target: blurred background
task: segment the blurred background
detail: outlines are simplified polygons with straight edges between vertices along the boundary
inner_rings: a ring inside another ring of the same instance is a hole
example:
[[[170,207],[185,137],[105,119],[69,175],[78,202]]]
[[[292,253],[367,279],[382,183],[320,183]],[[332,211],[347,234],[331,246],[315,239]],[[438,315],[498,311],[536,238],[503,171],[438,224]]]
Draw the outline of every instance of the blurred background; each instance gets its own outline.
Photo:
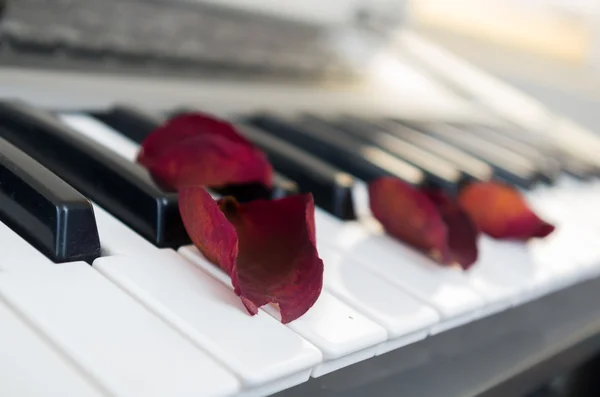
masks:
[[[598,103],[600,76],[600,1],[590,0],[412,0],[409,5],[410,25],[418,31],[464,58],[536,97],[552,108],[559,109],[568,116],[593,129],[598,129],[600,121],[594,109]]]
[[[595,130],[600,122],[592,109],[598,101],[600,78],[600,2],[593,0],[209,0],[3,0],[0,27],[0,63],[20,67],[67,68],[83,71],[133,72],[137,74],[156,74],[166,77],[182,75],[224,75],[228,78],[262,77],[301,80],[312,83],[316,80],[348,82],[365,71],[377,53],[388,48],[396,32],[410,30],[438,44],[473,64],[532,95],[552,109],[560,108],[562,113]]]

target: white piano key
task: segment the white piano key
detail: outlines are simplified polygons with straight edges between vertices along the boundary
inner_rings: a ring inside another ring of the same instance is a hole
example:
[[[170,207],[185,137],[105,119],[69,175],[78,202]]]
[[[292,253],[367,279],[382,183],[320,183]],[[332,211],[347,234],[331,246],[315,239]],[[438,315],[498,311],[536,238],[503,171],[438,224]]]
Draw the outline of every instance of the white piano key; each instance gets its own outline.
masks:
[[[246,395],[265,395],[277,392],[308,380],[312,368],[321,361],[322,355],[316,348],[267,314],[259,312],[257,316],[250,316],[238,297],[232,291],[172,250],[166,249],[154,252],[152,256],[141,259],[137,257],[117,256],[98,258],[92,266],[155,313],[171,324],[189,339],[235,373],[242,380]]]
[[[470,285],[490,301],[498,302],[492,309],[487,310],[488,314],[505,309],[520,302],[522,297],[527,295],[533,287],[530,277],[532,261],[525,245],[509,241],[498,241],[484,235],[478,241],[479,253],[478,261],[465,273],[470,281]],[[522,252],[522,256],[511,255],[511,251]]]
[[[562,226],[568,228],[572,237],[577,243],[573,248],[572,253],[576,262],[581,270],[581,279],[597,277],[600,272],[600,247],[597,243],[597,238],[600,234],[600,215],[597,210],[597,203],[600,198],[600,194],[594,181],[588,182],[574,180],[570,179],[566,184],[556,190],[550,198],[546,198],[554,201],[555,205],[551,207],[551,215]]]
[[[126,225],[98,205],[93,202],[93,207],[97,225],[103,256],[121,255],[140,256],[152,256],[158,249],[157,247],[131,229]]]
[[[200,393],[207,396],[229,396],[239,390],[239,384],[235,377],[157,317],[132,299],[84,262],[71,262],[48,268],[5,271],[0,278],[0,297],[14,310],[48,338],[84,372],[111,395],[120,396],[196,396]]]
[[[433,334],[471,321],[481,316],[485,305],[484,298],[470,286],[468,278],[458,269],[439,266],[424,255],[413,250],[385,235],[371,233],[362,223],[352,222],[344,222],[343,224],[317,209],[315,213],[317,240],[333,248],[347,257],[365,264],[370,269],[436,309],[442,320],[431,329]]]
[[[539,188],[527,194],[527,198],[533,210],[542,217],[556,226],[554,233],[544,239],[534,239],[527,244],[531,253],[536,271],[546,280],[541,290],[534,294],[536,296],[561,289],[589,277],[591,273],[595,272],[598,251],[597,244],[587,239],[593,234],[589,232],[583,223],[577,220],[577,216],[573,213],[572,208],[575,204],[567,202],[560,196],[562,191],[574,189],[575,185],[563,177],[556,187]]]
[[[93,382],[84,380],[85,375],[74,366],[71,369],[68,360],[49,346],[45,346],[43,342],[35,337],[33,332],[20,322],[4,305],[0,302],[0,319],[3,337],[0,341],[0,355],[11,360],[0,360],[0,370],[2,374],[0,384],[0,395],[41,396],[51,395],[53,391],[57,391],[55,395],[76,396],[98,396],[102,394],[93,387]],[[3,244],[0,253],[0,274],[3,278],[14,272],[34,272],[50,270],[63,265],[54,263],[2,222],[0,222],[0,238]],[[33,366],[40,366],[38,372]],[[2,364],[9,364],[6,369]],[[21,366],[20,359],[24,360]],[[9,353],[14,350],[14,354]]]
[[[0,320],[2,337],[0,341],[0,395],[5,396],[34,397],[59,396],[64,397],[100,397],[104,395],[98,387],[53,347],[44,340],[20,319],[16,314],[6,307],[4,303],[0,303]]]
[[[547,263],[557,273],[556,277],[564,279],[565,286],[574,281],[583,280],[597,274],[600,255],[593,230],[583,219],[588,217],[581,209],[577,202],[573,200],[571,194],[564,195],[565,190],[576,188],[570,181],[567,186],[558,187],[557,190],[546,189],[527,196],[533,210],[542,217],[556,226],[555,232],[544,240],[534,240],[530,244],[535,251],[537,256],[548,257]],[[563,258],[559,262],[558,257]]]
[[[576,189],[572,189],[564,198],[568,201],[567,210],[571,209],[573,210],[572,214],[574,218],[573,221],[590,228],[593,233],[592,235],[599,233],[600,229],[600,213],[597,209],[597,203],[600,198],[600,187],[594,180]]]
[[[15,269],[34,269],[38,267],[47,267],[55,265],[51,260],[39,251],[6,225],[0,221],[0,241],[2,241],[2,249],[0,249],[0,272]]]
[[[312,376],[316,377],[369,358],[374,356],[377,351],[379,345],[387,339],[387,334],[384,328],[376,324],[357,311],[348,306],[325,290],[323,291],[315,304],[304,316],[286,325],[315,345],[323,354],[323,362],[313,370]],[[216,266],[208,262],[194,246],[186,246],[179,249],[180,254],[184,256],[228,287],[232,289],[229,277]],[[279,310],[268,304],[261,309],[279,319]]]
[[[532,254],[533,268],[532,276],[534,287],[531,298],[536,298],[540,296],[563,288],[573,284],[580,280],[579,273],[572,270],[577,266],[570,251],[570,245],[559,228],[554,234],[543,240],[533,240],[528,245],[528,252]]]
[[[564,230],[564,237],[563,244],[569,248],[569,260],[556,270],[562,274],[566,274],[577,281],[582,281],[595,276],[598,272],[598,250],[597,237],[587,226],[574,224],[560,227]]]
[[[325,264],[324,285],[328,291],[349,305],[385,328],[388,333],[388,340],[379,346],[377,354],[381,354],[425,338],[428,334],[431,327],[439,321],[439,316],[434,309],[403,291],[402,289],[370,271],[365,265],[347,258],[328,247],[319,247],[319,253]]]
[[[80,113],[61,113],[58,117],[65,123],[89,138],[106,147],[125,158],[134,162],[139,151],[139,145],[135,142],[119,133],[109,126],[90,116]]]
[[[600,247],[597,243],[597,239],[600,234],[600,213],[597,209],[597,204],[600,200],[600,192],[599,185],[595,181],[586,184],[585,189],[580,189],[571,195],[572,201],[571,202],[573,206],[579,209],[577,221],[585,227],[586,238],[589,242],[590,249],[589,277],[597,277],[600,273]]]
[[[329,293],[324,289],[314,305],[305,315],[288,324],[290,328],[316,345],[323,353],[324,361],[314,368],[311,375],[315,377],[321,376],[372,357],[377,353],[380,344],[387,340],[387,334],[384,328],[376,324]],[[272,306],[267,306],[263,309],[279,319],[279,310]]]
[[[520,242],[508,241],[498,241],[490,239],[486,239],[483,244],[494,244],[499,250],[488,253],[493,256],[498,267],[497,272],[504,268],[503,278],[508,281],[512,277],[514,277],[514,284],[511,284],[517,289],[518,294],[512,303],[515,305],[521,304],[548,292],[554,289],[558,284],[559,280],[556,273],[553,269],[554,265],[548,261],[548,258],[538,252],[529,245]],[[561,258],[558,262],[562,262]]]

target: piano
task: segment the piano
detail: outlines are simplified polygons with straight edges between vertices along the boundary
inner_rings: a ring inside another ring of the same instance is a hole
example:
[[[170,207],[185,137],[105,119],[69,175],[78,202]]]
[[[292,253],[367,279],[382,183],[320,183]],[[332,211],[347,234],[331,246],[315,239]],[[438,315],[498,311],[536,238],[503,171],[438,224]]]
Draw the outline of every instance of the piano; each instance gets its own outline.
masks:
[[[55,396],[175,397],[322,396],[415,396],[420,397],[519,396],[593,356],[600,347],[600,251],[596,239],[600,223],[595,201],[600,199],[598,137],[530,97],[470,65],[403,26],[403,2],[375,1],[367,7],[340,0],[322,9],[307,2],[263,2],[259,9],[244,1],[194,3],[153,0],[17,0],[4,3],[0,28],[0,379],[0,395],[20,397]],[[249,316],[223,273],[204,259],[188,239],[177,210],[177,195],[160,189],[134,159],[144,138],[165,119],[185,110],[201,110],[227,119],[267,154],[277,174],[273,195],[307,190],[315,195],[317,244],[325,265],[324,290],[314,307],[304,316],[284,326],[273,307],[265,307],[255,316]],[[518,187],[536,211],[558,226],[551,238],[525,244],[481,238],[481,257],[470,271],[442,267],[385,234],[370,222],[365,182],[382,175],[393,175],[415,184],[426,181],[452,192],[462,181],[498,179]]]

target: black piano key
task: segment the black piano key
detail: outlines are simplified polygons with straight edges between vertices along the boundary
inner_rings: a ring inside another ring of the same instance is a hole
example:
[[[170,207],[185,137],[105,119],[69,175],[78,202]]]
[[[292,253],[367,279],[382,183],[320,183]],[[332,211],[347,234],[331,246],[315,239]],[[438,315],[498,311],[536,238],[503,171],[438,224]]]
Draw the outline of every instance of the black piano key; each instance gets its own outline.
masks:
[[[330,125],[363,141],[366,143],[375,145],[393,155],[421,169],[424,173],[429,185],[434,186],[438,186],[451,193],[456,193],[461,183],[466,176],[451,163],[428,152],[419,147],[398,138],[387,133],[362,123],[354,123],[346,119],[344,120],[335,119],[329,120],[310,115],[306,115],[301,119],[306,120],[313,120],[318,123],[324,123]]]
[[[491,126],[480,125],[473,123],[451,123],[455,127],[473,133],[490,142],[513,152],[533,162],[537,168],[543,181],[549,183],[551,183],[557,179],[560,174],[560,163],[555,159],[551,153],[545,152],[539,148],[520,140],[502,133],[501,131]]]
[[[562,170],[566,173],[578,179],[587,180],[591,179],[596,176],[600,175],[600,169],[594,165],[570,155],[566,154],[560,154],[558,158]]]
[[[39,111],[20,102],[0,101],[0,135],[18,147],[102,207],[110,212],[144,237],[160,247],[177,247],[190,242],[182,222],[179,213],[176,193],[163,191],[144,168],[123,158],[66,126],[50,114]]]
[[[600,175],[600,165],[591,162],[584,158],[580,158],[573,153],[568,153],[555,141],[544,134],[536,133],[520,128],[509,126],[501,126],[503,127],[493,126],[494,130],[501,135],[507,136],[524,144],[534,148],[542,153],[547,157],[556,161],[563,172],[580,179],[589,179],[594,177]]]
[[[76,190],[47,169],[4,139],[0,138],[0,217],[3,222],[54,262],[85,261],[91,264],[100,254],[100,243],[94,213],[90,201]],[[5,127],[0,127],[1,132]]]
[[[489,142],[484,139],[445,123],[413,122],[403,121],[401,123],[429,134],[447,142],[485,161],[494,168],[497,177],[507,182],[523,188],[531,188],[539,182],[540,178],[539,172],[532,161],[499,146]]]
[[[92,112],[89,114],[108,125],[133,141],[141,144],[148,135],[164,121],[160,117],[156,117],[132,106],[118,105],[107,110]]]
[[[417,130],[398,123],[387,120],[375,119],[361,119],[350,116],[345,116],[339,121],[342,123],[350,123],[367,127],[386,133],[417,146],[429,152],[433,155],[445,160],[451,163],[471,180],[482,181],[486,181],[492,179],[494,175],[494,171],[487,163],[472,155],[436,138]]]
[[[343,220],[351,220],[356,218],[353,205],[352,190],[355,182],[352,177],[311,155],[289,144],[247,124],[234,122],[237,130],[267,154],[270,162],[276,171],[274,175],[274,187],[272,198],[282,197],[291,190],[284,188],[292,183],[298,191],[312,193],[316,205]],[[192,107],[180,107],[169,113],[173,117],[181,114],[195,112]],[[134,118],[143,117],[143,113],[139,111],[128,114]],[[288,183],[284,183],[287,177],[291,178]]]
[[[162,124],[164,119],[131,106],[115,106],[107,111],[95,112],[91,112],[90,115],[97,118],[114,129],[118,132],[136,142],[141,144],[149,134]],[[245,202],[257,199],[272,199],[279,198],[295,194],[300,190],[296,182],[285,176],[275,172],[274,175],[274,188],[268,189],[258,183],[244,184],[217,189],[212,189],[221,196],[229,195],[234,196],[239,202]]]
[[[245,121],[286,141],[338,167],[359,179],[368,182],[381,176],[392,176],[414,185],[421,185],[426,181],[423,172],[417,168],[393,156],[373,145],[365,144],[351,137],[340,136],[339,132],[331,128],[315,123],[310,120],[301,120],[287,119],[265,114],[249,116]]]
[[[300,191],[298,185],[293,181],[277,173],[274,173],[273,178],[273,188],[269,189],[260,183],[253,183],[234,185],[216,189],[214,188],[209,189],[221,196],[234,196],[238,202],[247,202],[260,199],[264,200],[275,199],[297,194]]]
[[[347,220],[355,218],[352,191],[355,182],[350,175],[311,155],[276,137],[248,125],[238,124],[238,128],[241,133],[264,151],[275,168],[282,173],[291,177],[298,185],[302,192],[312,192],[316,205],[341,219]]]
[[[497,135],[504,135],[514,141],[520,142],[524,145],[535,150],[543,155],[546,159],[546,161],[550,160],[551,174],[553,180],[556,176],[551,173],[561,171],[580,179],[589,179],[596,175],[600,175],[600,168],[564,152],[551,141],[538,135],[521,129],[506,127],[500,128],[496,126],[493,128]],[[406,130],[410,130],[426,138],[435,139],[419,131],[411,129],[404,125],[388,121],[385,123],[393,127],[393,131],[404,135]],[[432,147],[430,142],[427,147]],[[528,153],[520,153],[526,156]],[[489,125],[484,127],[490,128]],[[554,169],[558,166],[558,170]],[[539,157],[539,154],[534,157]]]
[[[273,172],[273,187],[266,199],[275,199],[293,195],[297,194],[301,191],[296,181],[291,179],[287,176],[281,174],[277,172]]]

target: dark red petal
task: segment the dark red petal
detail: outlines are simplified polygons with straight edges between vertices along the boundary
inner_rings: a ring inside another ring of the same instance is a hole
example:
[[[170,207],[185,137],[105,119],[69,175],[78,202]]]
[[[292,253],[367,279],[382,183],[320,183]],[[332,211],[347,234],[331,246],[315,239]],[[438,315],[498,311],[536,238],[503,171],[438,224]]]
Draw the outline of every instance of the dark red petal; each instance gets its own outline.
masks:
[[[151,164],[153,160],[170,150],[172,146],[178,145],[190,139],[200,136],[218,136],[241,145],[251,147],[253,146],[250,142],[237,133],[233,126],[226,122],[204,114],[198,113],[188,113],[177,116],[171,119],[151,133],[143,142],[137,161],[144,165]]]
[[[226,272],[231,275],[234,271],[238,250],[238,237],[234,227],[229,222],[219,208],[217,203],[204,188],[197,186],[182,187],[178,193],[179,209],[185,228],[193,243],[208,260],[218,265]]]
[[[311,194],[294,196],[272,201],[257,201],[239,205],[231,196],[220,200],[218,205],[203,187],[187,186],[179,190],[179,206],[184,225],[194,244],[207,259],[221,267],[230,276],[235,291],[251,314],[256,314],[259,307],[269,303],[278,304],[283,324],[295,320],[311,308],[321,293],[323,280],[323,261],[319,258],[315,243],[314,214],[314,202]]]
[[[452,264],[452,256],[448,244],[448,229],[438,209],[432,200],[428,198],[426,194],[414,187],[396,178],[390,177],[383,177],[369,183],[369,192],[370,206],[374,216],[383,226],[388,234],[415,247],[431,255],[443,264]]]
[[[424,192],[436,205],[448,229],[448,244],[453,260],[466,270],[472,266],[476,261],[478,256],[478,250],[477,245],[479,234],[479,230],[468,214],[454,201],[449,198],[441,189],[429,189]]]
[[[200,113],[190,113],[173,118],[150,134],[143,143],[137,161],[148,169],[160,185],[175,189],[187,185],[203,185],[213,187],[222,187],[227,185],[259,183],[268,188],[272,187],[272,170],[264,154],[238,133],[231,124]]]
[[[239,253],[236,266],[237,282],[232,278],[236,292],[241,298],[250,312],[255,312],[257,308],[268,303],[278,304],[283,323],[288,323],[303,315],[315,302],[321,293],[323,280],[323,261],[319,258],[315,243],[314,214],[314,202],[311,194],[304,194],[271,201],[259,200],[244,204],[239,204],[230,198],[223,199],[219,205],[224,214],[235,228],[239,241]]]
[[[175,188],[191,185],[201,185],[213,187],[221,187],[227,185],[259,182],[269,188],[272,184],[272,168],[263,153],[250,146],[241,145],[222,137],[210,135],[206,136],[200,135],[178,144],[170,145],[169,149],[145,164],[147,168],[157,180],[166,185]]]
[[[459,203],[475,222],[481,231],[497,239],[504,239],[527,240],[533,237],[545,237],[554,231],[554,226],[539,218],[529,207],[518,191],[507,185],[495,182],[482,182],[471,184],[462,189],[458,199]]]

